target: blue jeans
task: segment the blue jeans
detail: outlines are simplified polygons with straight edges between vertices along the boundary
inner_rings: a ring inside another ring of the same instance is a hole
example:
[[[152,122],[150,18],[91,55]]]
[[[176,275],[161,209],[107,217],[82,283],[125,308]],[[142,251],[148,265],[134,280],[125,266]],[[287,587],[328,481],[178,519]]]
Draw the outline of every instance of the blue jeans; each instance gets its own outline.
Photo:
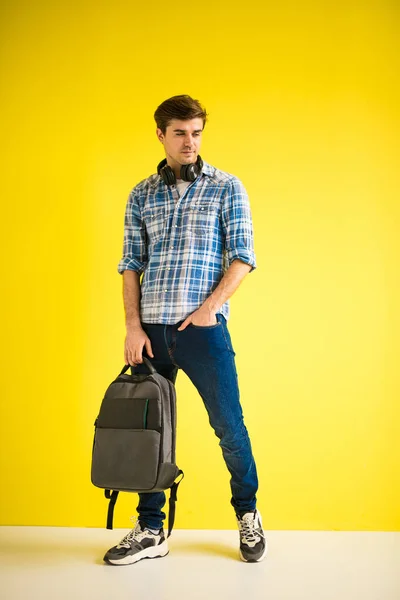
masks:
[[[243,420],[243,415],[239,397],[238,380],[232,344],[225,317],[217,313],[217,324],[209,326],[196,326],[192,324],[182,331],[176,331],[183,321],[173,325],[141,323],[151,342],[154,358],[150,358],[144,348],[143,353],[151,362],[159,373],[175,383],[179,367],[183,370],[194,384],[202,398],[209,417],[209,421],[218,439],[226,465],[231,475],[231,503],[236,513],[252,511],[256,508],[256,494],[258,487],[258,479],[249,436]],[[151,528],[160,529],[166,516],[162,510],[166,500],[165,492],[139,493],[139,503],[137,509],[141,523]],[[146,365],[140,364],[133,368],[135,373],[148,373]]]

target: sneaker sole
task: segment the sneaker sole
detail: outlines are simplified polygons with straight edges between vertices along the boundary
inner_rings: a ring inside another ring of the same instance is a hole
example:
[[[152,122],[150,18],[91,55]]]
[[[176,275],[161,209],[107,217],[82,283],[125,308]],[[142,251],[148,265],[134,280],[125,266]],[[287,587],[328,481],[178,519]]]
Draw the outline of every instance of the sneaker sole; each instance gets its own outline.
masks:
[[[110,559],[105,556],[103,560],[108,564],[115,566],[123,565],[127,565],[134,564],[139,561],[148,558],[152,559],[155,558],[160,558],[166,556],[169,552],[167,541],[164,541],[162,544],[148,548],[146,548],[139,552],[133,555],[129,555],[124,557],[120,559]]]

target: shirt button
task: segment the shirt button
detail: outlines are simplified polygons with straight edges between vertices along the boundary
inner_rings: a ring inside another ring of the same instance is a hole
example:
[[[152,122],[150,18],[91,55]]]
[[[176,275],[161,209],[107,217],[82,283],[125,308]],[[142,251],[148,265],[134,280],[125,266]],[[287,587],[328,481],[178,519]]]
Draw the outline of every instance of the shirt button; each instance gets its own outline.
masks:
[[[201,210],[204,210],[204,207],[202,207]]]
[[[170,249],[174,249],[174,246],[171,246]]]
[[[168,292],[168,289],[165,289],[164,292]]]

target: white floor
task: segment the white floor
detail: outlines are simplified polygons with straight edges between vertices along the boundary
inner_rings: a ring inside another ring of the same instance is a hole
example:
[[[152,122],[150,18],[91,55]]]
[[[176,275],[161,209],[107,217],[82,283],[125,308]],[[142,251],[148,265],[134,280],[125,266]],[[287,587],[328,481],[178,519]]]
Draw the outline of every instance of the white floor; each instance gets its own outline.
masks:
[[[0,527],[0,600],[110,600],[124,598],[138,600],[195,600],[200,599],[259,600],[400,600],[400,533],[350,532],[266,531],[269,548],[268,556],[262,563],[246,564],[238,559],[238,531],[175,530],[169,540],[170,553],[165,558],[141,561],[135,565],[115,567],[106,565],[101,561],[105,550],[116,543],[128,530],[85,529],[38,527]]]

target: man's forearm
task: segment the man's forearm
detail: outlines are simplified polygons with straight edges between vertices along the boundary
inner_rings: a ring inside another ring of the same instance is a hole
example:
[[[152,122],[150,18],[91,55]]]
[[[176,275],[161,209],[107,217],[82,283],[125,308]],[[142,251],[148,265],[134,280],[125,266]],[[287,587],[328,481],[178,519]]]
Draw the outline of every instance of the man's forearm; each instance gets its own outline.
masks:
[[[244,278],[250,271],[252,267],[249,264],[245,263],[239,259],[235,259],[231,264],[216,288],[203,304],[205,306],[213,313],[216,313],[221,307],[233,294],[237,289]]]
[[[125,270],[123,273],[123,297],[125,313],[125,321],[127,329],[141,325],[140,316],[140,299],[141,295],[140,284],[140,275],[138,272],[130,270]]]

